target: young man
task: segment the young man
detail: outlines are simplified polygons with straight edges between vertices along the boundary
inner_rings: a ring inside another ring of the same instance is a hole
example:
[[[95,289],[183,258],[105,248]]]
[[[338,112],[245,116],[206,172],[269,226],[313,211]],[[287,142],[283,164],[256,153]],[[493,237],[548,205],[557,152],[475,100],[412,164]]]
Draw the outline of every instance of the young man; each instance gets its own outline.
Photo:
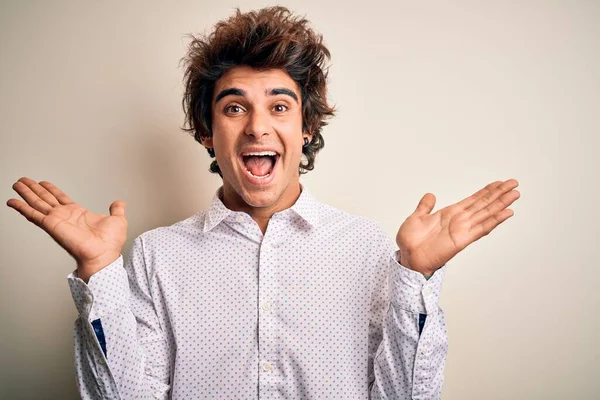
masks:
[[[446,326],[438,302],[445,263],[465,247],[485,235],[513,214],[507,207],[519,197],[516,181],[495,182],[460,202],[431,214],[436,197],[426,193],[413,214],[399,228],[396,253],[377,224],[363,218],[352,216],[317,201],[299,182],[299,175],[313,168],[315,154],[323,147],[322,128],[334,110],[327,104],[325,64],[330,54],[304,20],[292,16],[285,8],[276,7],[243,14],[238,12],[207,37],[193,38],[187,59],[185,104],[187,127],[215,159],[210,169],[223,177],[223,183],[208,209],[172,226],[154,229],[136,238],[125,265],[121,253],[126,237],[125,203],[114,201],[108,216],[91,214],[50,183],[21,178],[13,187],[27,203],[12,198],[7,203],[47,232],[77,260],[77,270],[67,278],[80,316],[75,325],[75,357],[79,390],[83,398],[268,399],[434,399],[440,397],[447,346]]]

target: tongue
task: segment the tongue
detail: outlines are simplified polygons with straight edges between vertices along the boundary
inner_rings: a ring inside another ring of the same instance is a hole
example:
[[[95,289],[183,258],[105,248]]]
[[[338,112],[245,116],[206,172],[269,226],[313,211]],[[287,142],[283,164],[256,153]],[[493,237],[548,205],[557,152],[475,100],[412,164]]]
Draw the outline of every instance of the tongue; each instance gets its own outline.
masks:
[[[246,161],[246,167],[253,175],[258,176],[264,176],[270,173],[273,167],[273,161],[271,157],[267,156],[249,156]]]

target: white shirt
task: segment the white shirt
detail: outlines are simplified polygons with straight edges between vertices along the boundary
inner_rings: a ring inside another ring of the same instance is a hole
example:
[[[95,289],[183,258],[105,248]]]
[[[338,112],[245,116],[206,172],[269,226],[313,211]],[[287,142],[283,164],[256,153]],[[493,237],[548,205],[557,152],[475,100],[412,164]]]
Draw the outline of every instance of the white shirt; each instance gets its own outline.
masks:
[[[172,225],[151,230],[136,238],[124,266],[122,257],[92,276],[87,285],[73,273],[67,276],[80,317],[74,325],[75,357],[79,390],[83,399],[167,399],[436,399],[440,397],[447,346],[446,325],[438,301],[445,266],[428,279],[398,263],[389,239],[376,223],[320,203],[304,188],[293,207],[273,215],[264,236],[249,214],[228,210],[220,200],[218,191],[208,209]],[[421,335],[419,331],[419,314],[427,314]]]

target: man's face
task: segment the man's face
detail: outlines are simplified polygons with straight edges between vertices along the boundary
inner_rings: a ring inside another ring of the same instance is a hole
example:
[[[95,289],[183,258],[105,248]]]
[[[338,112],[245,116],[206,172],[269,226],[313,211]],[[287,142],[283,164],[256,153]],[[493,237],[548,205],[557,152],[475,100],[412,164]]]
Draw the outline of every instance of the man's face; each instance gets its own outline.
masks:
[[[245,66],[233,68],[216,81],[212,103],[212,122],[213,136],[202,141],[205,146],[214,148],[217,160],[223,176],[224,195],[230,204],[247,205],[253,208],[268,208],[281,209],[280,205],[291,206],[299,193],[299,175],[298,168],[301,159],[304,136],[311,140],[310,136],[302,133],[302,112],[300,91],[296,83],[285,71],[276,69],[260,71]]]

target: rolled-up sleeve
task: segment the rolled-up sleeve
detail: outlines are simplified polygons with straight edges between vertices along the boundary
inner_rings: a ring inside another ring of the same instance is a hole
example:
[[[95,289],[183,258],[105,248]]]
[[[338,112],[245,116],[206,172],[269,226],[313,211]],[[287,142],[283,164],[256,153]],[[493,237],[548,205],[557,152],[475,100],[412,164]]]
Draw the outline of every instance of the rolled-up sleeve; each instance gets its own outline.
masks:
[[[373,361],[374,378],[370,391],[371,399],[440,399],[444,378],[444,369],[448,346],[446,325],[443,312],[439,306],[441,288],[446,266],[442,267],[427,279],[421,274],[403,266],[397,261],[398,253],[389,255],[389,266],[385,290],[373,291],[372,302],[387,305],[381,324],[381,340]]]
[[[79,316],[74,326],[75,360],[78,388],[82,399],[100,399],[167,398],[169,389],[169,376],[170,360],[165,338],[155,312],[150,288],[152,279],[148,276],[143,257],[142,242],[139,237],[134,243],[127,261],[124,266],[122,256],[93,275],[87,284],[79,278],[75,271],[68,276],[68,281]]]

